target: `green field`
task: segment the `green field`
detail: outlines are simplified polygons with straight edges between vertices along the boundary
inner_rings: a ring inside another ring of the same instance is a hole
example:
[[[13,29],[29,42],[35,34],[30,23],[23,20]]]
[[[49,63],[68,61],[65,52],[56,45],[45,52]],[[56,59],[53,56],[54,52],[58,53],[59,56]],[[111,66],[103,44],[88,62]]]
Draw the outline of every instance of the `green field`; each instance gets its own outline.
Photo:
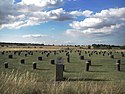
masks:
[[[18,54],[18,50],[14,55],[14,51],[5,51],[3,55],[2,53],[3,51],[0,52],[0,74],[12,74],[12,70],[14,75],[15,74],[16,74],[18,70],[19,73],[24,74],[27,72],[37,75],[37,85],[39,85],[45,81],[51,82],[55,82],[56,65],[52,65],[50,62],[51,59],[53,59],[56,61],[58,57],[62,57],[63,59],[63,64],[65,65],[64,76],[65,80],[62,82],[72,82],[69,84],[77,83],[75,82],[90,83],[88,82],[97,83],[117,83],[117,85],[122,84],[120,83],[125,84],[125,57],[122,56],[122,54],[125,54],[125,52],[118,51],[118,52],[114,50],[108,50],[104,51],[94,50],[82,50],[78,51],[77,49],[75,49],[65,50],[64,49],[56,51],[56,55],[55,56],[53,51],[49,51],[45,53],[43,53],[44,51],[30,51],[34,53],[32,54],[34,55],[28,54],[29,51],[22,51],[19,56]],[[85,70],[85,61],[89,59],[90,59],[92,63],[88,72],[86,71]],[[117,71],[116,66],[116,61],[120,59],[121,61],[121,71]],[[67,58],[66,53],[69,52],[70,56],[70,63],[67,62]],[[32,63],[35,62],[37,63],[37,69],[33,69],[32,67]],[[4,62],[8,62],[9,66],[10,67],[6,69],[4,66]],[[25,59],[25,64],[21,64],[20,61],[21,59]],[[43,60],[41,61],[38,60],[39,55],[43,57]],[[81,61],[80,56],[84,56],[86,60],[82,60]],[[13,58],[11,59],[8,58],[8,55],[13,55]],[[73,92],[66,94],[75,94],[72,89],[71,91]],[[110,56],[111,54],[114,55],[114,58],[111,58]],[[78,93],[81,94],[93,94],[91,93]],[[50,54],[47,58],[47,53],[51,53]],[[105,94],[109,94],[109,93],[103,93]],[[78,54],[81,52],[81,55]],[[124,90],[122,93],[125,92]],[[114,94],[112,93],[114,92],[110,93],[111,94]],[[24,55],[27,54],[27,56]],[[88,55],[91,54],[91,56]],[[100,94],[102,93],[97,93]],[[104,57],[103,55],[104,53]]]

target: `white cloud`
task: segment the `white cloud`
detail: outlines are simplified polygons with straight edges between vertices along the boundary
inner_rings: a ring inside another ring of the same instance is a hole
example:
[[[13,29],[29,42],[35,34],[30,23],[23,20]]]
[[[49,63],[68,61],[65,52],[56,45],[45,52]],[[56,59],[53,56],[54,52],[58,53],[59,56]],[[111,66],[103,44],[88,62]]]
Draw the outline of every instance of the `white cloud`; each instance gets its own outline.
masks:
[[[83,16],[87,17],[91,16],[93,12],[89,10],[84,10],[86,11],[71,11],[70,14],[74,16]]]
[[[64,11],[63,9],[59,9],[47,11],[44,10],[47,8],[56,7],[61,5],[62,3],[63,5],[63,0],[33,0],[31,3],[31,0],[23,0],[20,2],[15,4],[14,1],[15,0],[3,0],[5,1],[1,1],[0,6],[0,29],[6,28],[13,29],[11,28],[16,28],[16,29],[21,27],[28,26],[37,25],[41,23],[43,23],[50,20],[58,20],[62,21],[63,20],[67,20],[69,19],[67,13],[65,16]],[[64,13],[61,13],[62,12]]]
[[[79,30],[81,36],[82,35],[105,35],[113,33],[123,32],[125,29],[125,7],[121,8],[114,8],[114,9],[112,8],[107,10],[103,10],[99,13],[96,13],[92,15],[87,18],[86,18],[82,21],[73,21],[73,22],[69,24],[73,29],[67,30],[66,33],[67,34],[72,35],[70,36],[74,35],[72,34],[73,32],[75,36],[76,35],[79,35],[75,33],[78,33]],[[70,31],[70,33],[67,33],[68,32]]]
[[[18,29],[22,27],[37,25],[53,20],[56,21],[62,21],[71,20],[77,17],[78,16],[84,16],[88,17],[88,16],[92,15],[93,12],[88,10],[82,11],[75,11],[67,12],[62,8],[53,9],[54,6],[55,8],[63,4],[65,2],[62,0],[33,0],[31,3],[31,0],[22,0],[21,2],[15,3],[14,2],[16,1],[12,0],[5,0],[0,2],[3,2],[1,3],[0,4],[0,29],[6,28],[13,29]],[[47,8],[49,8],[49,11],[46,11]]]
[[[27,35],[24,35],[21,37],[26,38],[38,38],[47,37],[47,35],[41,34],[31,34]]]
[[[56,8],[64,3],[63,0],[35,0],[31,2],[31,0],[22,0],[22,1],[18,3],[14,3],[14,0],[5,0],[0,2],[0,29],[6,28],[13,29],[18,29],[22,27],[37,25],[53,20],[56,21],[62,21],[71,20],[78,17],[79,16],[88,17],[81,21],[72,21],[74,22],[70,23],[71,29],[66,31],[67,33],[67,34],[71,35],[72,32],[73,33],[72,36],[85,35],[99,35],[110,34],[114,32],[120,32],[125,26],[125,8],[113,8],[105,10],[100,11],[102,12],[96,13],[94,14],[93,12],[89,10],[81,11],[75,11],[67,12],[62,8],[55,9]],[[50,8],[49,11],[46,11],[47,8]],[[52,7],[55,7],[54,10]]]
[[[93,12],[89,10],[86,10],[82,12],[83,16],[89,17],[90,16],[94,13]]]
[[[37,6],[42,8],[49,7],[60,6],[63,2],[63,0],[31,0],[33,1],[29,0],[23,0],[19,3],[17,4],[26,5],[32,5]]]
[[[67,31],[66,29],[66,34],[72,36],[72,37],[83,36],[83,33],[79,30],[72,29],[68,29]]]
[[[93,17],[99,17],[104,18],[107,17],[105,18],[109,17],[107,18],[111,17],[110,18],[114,17],[117,18],[121,17],[125,17],[125,7],[121,8],[111,8],[107,10],[103,10],[99,13],[95,13],[97,14],[93,15]]]

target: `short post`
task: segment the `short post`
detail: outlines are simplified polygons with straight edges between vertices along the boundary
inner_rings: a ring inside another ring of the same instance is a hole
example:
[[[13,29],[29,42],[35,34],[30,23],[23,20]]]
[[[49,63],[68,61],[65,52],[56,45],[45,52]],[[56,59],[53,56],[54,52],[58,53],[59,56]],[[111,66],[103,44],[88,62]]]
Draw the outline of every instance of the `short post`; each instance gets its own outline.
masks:
[[[68,54],[67,61],[69,64],[70,62],[70,56]]]
[[[64,65],[62,64],[56,64],[56,81],[63,81],[63,75]]]
[[[41,61],[44,59],[42,57],[38,57],[38,60]]]
[[[114,57],[114,55],[112,55],[109,57],[113,59]]]
[[[79,52],[79,57],[81,54],[81,52]]]
[[[85,71],[89,71],[89,62],[88,61],[84,62],[86,63],[85,70]]]
[[[6,62],[4,64],[6,69],[7,67],[8,69],[8,63]]]
[[[47,53],[46,57],[48,57],[50,54],[51,53]]]
[[[19,57],[21,53],[22,52],[18,52]]]
[[[84,60],[84,56],[80,56],[80,59],[83,60]]]
[[[117,60],[116,63],[120,63],[121,65],[121,60]]]
[[[25,59],[21,59],[20,62],[21,64],[25,64]]]
[[[9,55],[8,58],[12,59],[13,57],[13,55]]]
[[[120,68],[121,60],[117,60],[116,65],[117,72],[118,71],[120,71]]]
[[[122,55],[123,58],[125,55],[123,54]]]
[[[37,63],[35,62],[33,62],[33,69],[36,69],[37,67]]]
[[[33,55],[33,52],[31,52],[30,55]]]
[[[53,59],[49,62],[51,62],[51,64],[55,64],[55,60]]]
[[[90,67],[91,65],[91,60],[88,60]]]
[[[27,54],[25,54],[25,57],[27,57]]]
[[[56,51],[54,51],[54,55],[56,55]]]
[[[91,54],[89,54],[89,57],[91,57]]]
[[[0,54],[4,55],[4,51]]]

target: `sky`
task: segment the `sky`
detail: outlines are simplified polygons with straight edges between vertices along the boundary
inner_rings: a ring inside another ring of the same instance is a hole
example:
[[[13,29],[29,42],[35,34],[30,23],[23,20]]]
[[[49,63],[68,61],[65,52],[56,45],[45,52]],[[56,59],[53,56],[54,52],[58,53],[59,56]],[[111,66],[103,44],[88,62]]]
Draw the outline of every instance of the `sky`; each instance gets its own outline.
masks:
[[[100,44],[121,45],[125,45],[125,0],[0,0],[0,42],[4,42],[23,43],[34,43],[45,44],[66,45],[83,45]]]

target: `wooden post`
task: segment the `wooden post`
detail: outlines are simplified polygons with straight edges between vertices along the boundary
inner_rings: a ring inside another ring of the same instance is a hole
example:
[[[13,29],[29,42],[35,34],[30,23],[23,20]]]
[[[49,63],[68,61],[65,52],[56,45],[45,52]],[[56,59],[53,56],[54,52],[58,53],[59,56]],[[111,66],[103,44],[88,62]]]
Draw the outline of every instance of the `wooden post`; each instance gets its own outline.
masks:
[[[35,62],[33,62],[33,69],[36,69],[37,67],[37,63]]]
[[[56,81],[63,81],[63,75],[64,65],[62,64],[56,64]]]

